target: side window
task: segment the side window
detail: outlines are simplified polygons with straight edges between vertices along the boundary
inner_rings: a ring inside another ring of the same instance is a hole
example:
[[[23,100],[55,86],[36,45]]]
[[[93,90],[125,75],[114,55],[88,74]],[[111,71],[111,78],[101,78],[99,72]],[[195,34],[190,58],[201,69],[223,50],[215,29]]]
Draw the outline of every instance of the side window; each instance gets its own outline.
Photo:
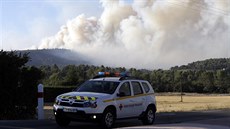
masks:
[[[132,88],[133,88],[134,95],[142,94],[143,92],[141,86],[139,82],[134,82],[133,80],[132,84]]]
[[[146,93],[147,93],[151,90],[150,89],[147,83],[146,82],[142,82],[142,85]]]
[[[124,82],[126,83],[123,83],[119,90],[119,93],[123,92],[124,94],[125,92],[125,96],[130,96],[131,94],[130,86],[129,82]]]

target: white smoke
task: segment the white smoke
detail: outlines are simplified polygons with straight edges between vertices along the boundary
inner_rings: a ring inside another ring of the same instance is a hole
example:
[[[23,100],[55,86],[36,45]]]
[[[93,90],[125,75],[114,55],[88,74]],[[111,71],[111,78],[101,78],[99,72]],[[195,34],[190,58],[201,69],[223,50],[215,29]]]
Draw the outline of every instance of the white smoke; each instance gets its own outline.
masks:
[[[100,18],[92,17],[88,18],[83,14],[67,22],[55,36],[43,39],[40,48],[66,48],[74,50],[88,57],[98,65],[130,67],[143,68],[168,68],[172,66],[184,64],[194,61],[208,58],[229,57],[230,43],[230,16],[230,0],[134,0],[131,6],[123,1],[115,0],[102,0],[101,2],[104,10]]]

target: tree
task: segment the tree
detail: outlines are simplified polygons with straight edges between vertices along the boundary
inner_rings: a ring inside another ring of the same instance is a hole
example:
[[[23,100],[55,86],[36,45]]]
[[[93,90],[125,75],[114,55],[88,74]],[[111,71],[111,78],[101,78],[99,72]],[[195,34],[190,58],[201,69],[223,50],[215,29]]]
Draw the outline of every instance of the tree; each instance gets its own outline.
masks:
[[[150,82],[155,90],[158,92],[164,92],[165,88],[163,84],[162,83],[163,70],[159,69],[160,70],[155,70],[151,72],[150,78]]]
[[[59,68],[55,63],[51,68],[51,72],[53,73],[57,73],[61,71],[60,70]]]
[[[75,65],[70,65],[66,66],[64,69],[63,67],[62,74],[64,74],[63,78],[64,76],[62,84],[64,85],[73,86],[71,85],[76,85],[78,84],[79,74],[77,73],[77,69]]]
[[[38,69],[34,67],[24,67],[25,63],[29,60],[28,53],[21,55],[23,54],[18,54],[15,52],[6,52],[2,50],[0,52],[0,68],[1,66],[0,73],[0,96],[0,103],[1,101],[0,108],[0,119],[21,119],[30,118],[34,117],[36,109],[36,92],[38,81],[41,77],[41,71]]]
[[[216,73],[216,75],[215,84],[217,88],[217,92],[222,93],[226,93],[228,92],[228,88],[230,88],[230,74],[224,69],[222,70],[218,70]]]
[[[203,92],[211,93],[215,91],[214,83],[214,79],[213,72],[204,71],[200,76],[199,79],[200,83],[204,84],[203,85]]]
[[[180,70],[176,72],[175,79],[176,84],[178,89],[176,90],[179,91],[180,91],[181,95],[181,102],[183,102],[183,94],[186,84],[187,86],[188,78],[188,73],[189,72]]]

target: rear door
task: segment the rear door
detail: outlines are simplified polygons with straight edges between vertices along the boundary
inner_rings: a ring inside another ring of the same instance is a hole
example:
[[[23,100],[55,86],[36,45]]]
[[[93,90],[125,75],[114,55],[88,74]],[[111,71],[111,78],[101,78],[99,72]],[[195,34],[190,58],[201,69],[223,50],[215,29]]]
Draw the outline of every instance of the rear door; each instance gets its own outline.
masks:
[[[145,95],[143,91],[143,89],[140,83],[141,82],[135,81],[131,81],[131,87],[133,95],[131,102],[132,102],[132,109],[133,111],[132,116],[138,116],[144,111],[144,107],[145,101],[146,100]]]

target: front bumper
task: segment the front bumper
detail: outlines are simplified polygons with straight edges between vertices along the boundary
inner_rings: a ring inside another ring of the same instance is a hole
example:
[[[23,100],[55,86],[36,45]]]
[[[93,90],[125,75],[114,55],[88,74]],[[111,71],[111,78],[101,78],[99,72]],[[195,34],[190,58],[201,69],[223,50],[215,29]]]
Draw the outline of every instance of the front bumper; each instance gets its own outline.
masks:
[[[58,107],[56,104],[56,108],[54,105],[54,109],[53,109],[55,117],[57,116],[61,117],[60,116],[64,118],[67,118],[74,121],[79,121],[86,122],[84,121],[88,122],[86,121],[93,122],[98,122],[100,121],[102,117],[102,113],[87,113],[83,110],[79,109],[75,112],[67,112],[63,111],[63,107],[59,108]]]

